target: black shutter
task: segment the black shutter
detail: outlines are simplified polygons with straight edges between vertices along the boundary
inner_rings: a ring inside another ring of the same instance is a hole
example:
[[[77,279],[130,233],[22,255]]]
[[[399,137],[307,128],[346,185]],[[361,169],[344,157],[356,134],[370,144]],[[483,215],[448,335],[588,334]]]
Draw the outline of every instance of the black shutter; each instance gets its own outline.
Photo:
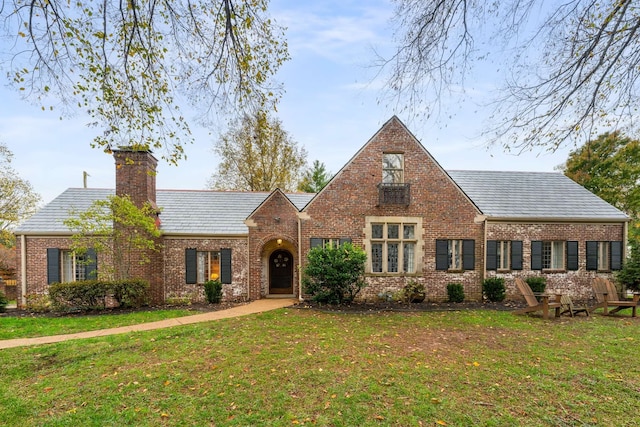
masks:
[[[342,245],[345,243],[352,243],[352,239],[347,237],[344,237],[339,239],[339,244]]]
[[[574,270],[572,271],[578,270],[578,241],[566,241],[566,269],[569,270]]]
[[[232,251],[229,247],[224,249],[221,249],[220,253],[221,271],[221,283],[226,284],[232,284],[232,265],[231,261],[232,255]]]
[[[93,280],[97,279],[97,254],[94,248],[88,248],[85,255],[86,259],[85,272],[85,276],[87,280]]]
[[[323,239],[321,238],[313,238],[313,236],[310,240],[310,245],[311,249],[315,248],[316,247],[322,247],[323,243]]]
[[[48,284],[60,282],[60,250],[56,248],[47,248],[47,280]]]
[[[463,241],[463,257],[462,261],[464,270],[475,270],[475,240],[468,239]]]
[[[543,241],[531,241],[531,270],[542,270],[542,253]]]
[[[449,266],[448,253],[448,240],[440,239],[436,239],[436,270],[447,270]]]
[[[598,267],[598,241],[586,241],[586,270],[590,270],[595,271]]]
[[[611,270],[620,270],[622,267],[622,250],[623,246],[621,241],[614,241],[610,242],[610,252],[611,257],[610,262],[610,266]]]
[[[511,241],[511,270],[523,270],[523,241]]]
[[[185,251],[185,260],[186,284],[197,284],[197,249],[187,248]]]
[[[493,240],[488,240],[486,247],[486,270],[497,270],[497,241]]]

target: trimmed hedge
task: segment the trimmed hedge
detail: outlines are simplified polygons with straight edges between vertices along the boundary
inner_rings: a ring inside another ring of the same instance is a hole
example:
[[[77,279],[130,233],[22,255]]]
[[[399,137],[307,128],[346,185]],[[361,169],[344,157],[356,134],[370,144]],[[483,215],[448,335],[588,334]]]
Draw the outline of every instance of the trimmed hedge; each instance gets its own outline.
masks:
[[[223,295],[223,288],[222,283],[218,280],[210,280],[204,283],[205,295],[208,303],[213,304],[217,304],[221,302]]]
[[[492,277],[484,280],[482,284],[482,288],[484,296],[491,302],[500,302],[504,300],[506,295],[506,291],[504,283],[504,278],[498,277]]]
[[[448,301],[454,303],[462,303],[465,297],[464,292],[464,286],[460,283],[450,283],[447,285]]]
[[[149,285],[147,281],[136,279],[116,281],[107,281],[91,280],[52,284],[49,289],[49,296],[53,310],[60,311],[106,309],[108,299],[113,299],[119,307],[139,307],[148,303]]]

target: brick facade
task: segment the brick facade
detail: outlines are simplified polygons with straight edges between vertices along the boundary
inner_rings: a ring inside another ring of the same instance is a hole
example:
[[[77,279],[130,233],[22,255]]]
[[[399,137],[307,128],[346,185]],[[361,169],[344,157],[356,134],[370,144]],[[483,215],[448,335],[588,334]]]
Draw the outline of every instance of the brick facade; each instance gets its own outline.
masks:
[[[515,276],[525,277],[542,275],[547,278],[548,289],[569,294],[576,299],[589,299],[592,294],[590,282],[596,275],[610,277],[612,272],[586,270],[586,241],[625,241],[626,222],[574,220],[556,221],[510,221],[487,218],[398,119],[393,117],[375,134],[338,173],[326,187],[300,211],[280,189],[266,195],[261,204],[245,219],[247,233],[230,235],[182,234],[178,232],[161,237],[162,251],[151,254],[151,263],[135,266],[135,276],[150,280],[153,303],[161,303],[169,297],[187,297],[195,301],[204,301],[203,284],[187,284],[186,251],[192,250],[207,252],[230,251],[230,283],[223,285],[224,300],[248,300],[279,296],[300,297],[300,275],[313,240],[317,243],[319,239],[350,240],[368,253],[366,286],[359,298],[371,300],[399,290],[411,280],[424,284],[429,302],[447,300],[447,283],[462,283],[467,300],[480,300],[482,296],[481,282],[485,277],[505,277],[508,299],[521,298],[513,283]],[[157,161],[150,153],[123,150],[114,152],[116,168],[116,194],[128,194],[138,206],[145,202],[156,203],[155,169]],[[22,286],[26,287],[28,293],[47,293],[47,248],[69,248],[69,236],[42,236],[28,235],[22,237],[27,244],[22,258],[22,239],[18,238],[18,300],[20,304]],[[574,270],[535,271],[531,269],[531,241],[577,241],[578,268]],[[381,225],[385,227],[409,224],[411,244],[416,244],[410,266],[396,265],[409,258],[410,249],[397,249],[406,252],[395,261],[380,256],[387,270],[373,265],[373,250],[380,245],[372,229]],[[522,241],[522,270],[486,270],[487,241]],[[403,160],[402,197],[388,204],[382,199],[379,186],[383,180],[383,159],[384,155],[401,155]],[[272,287],[270,276],[275,270],[270,256],[283,252],[292,267],[290,288]],[[442,268],[443,256],[446,264],[448,254],[442,252],[442,246],[460,241],[464,259],[464,267]],[[211,212],[211,222],[225,213],[219,209]],[[108,265],[109,260],[98,259],[98,265]],[[390,267],[395,262],[398,273]]]

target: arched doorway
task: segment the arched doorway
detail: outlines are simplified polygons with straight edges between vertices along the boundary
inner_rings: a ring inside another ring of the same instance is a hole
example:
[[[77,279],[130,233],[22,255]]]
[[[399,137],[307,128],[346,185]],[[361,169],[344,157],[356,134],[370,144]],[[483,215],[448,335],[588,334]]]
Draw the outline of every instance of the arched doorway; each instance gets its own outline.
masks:
[[[273,252],[269,258],[269,294],[293,294],[293,255],[287,250],[280,249]]]

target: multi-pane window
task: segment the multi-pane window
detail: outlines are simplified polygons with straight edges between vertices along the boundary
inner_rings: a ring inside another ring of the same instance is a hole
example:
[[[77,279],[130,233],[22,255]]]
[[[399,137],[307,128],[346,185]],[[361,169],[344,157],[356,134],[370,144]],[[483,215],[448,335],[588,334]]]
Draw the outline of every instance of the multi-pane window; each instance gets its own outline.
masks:
[[[216,251],[197,251],[197,283],[204,283],[210,280],[220,280],[220,252]]]
[[[496,257],[497,269],[502,270],[509,270],[510,266],[510,241],[496,241]]]
[[[340,244],[340,239],[336,238],[323,238],[322,241],[322,247],[325,248],[332,247],[337,248]]]
[[[375,273],[412,273],[416,272],[416,223],[371,223],[371,251],[370,255],[371,271]]]
[[[565,246],[565,241],[542,241],[542,269],[565,269],[565,256],[564,252]]]
[[[87,258],[83,255],[79,255],[72,251],[65,250],[61,252],[61,283],[79,281],[88,279],[87,274]]]
[[[385,184],[400,184],[404,182],[404,155],[400,153],[384,153],[383,156],[383,173],[382,182]]]
[[[448,240],[448,268],[451,270],[462,270],[462,262],[463,240]]]
[[[604,241],[597,242],[598,248],[597,269],[601,271],[605,271],[610,270],[610,242]]]

